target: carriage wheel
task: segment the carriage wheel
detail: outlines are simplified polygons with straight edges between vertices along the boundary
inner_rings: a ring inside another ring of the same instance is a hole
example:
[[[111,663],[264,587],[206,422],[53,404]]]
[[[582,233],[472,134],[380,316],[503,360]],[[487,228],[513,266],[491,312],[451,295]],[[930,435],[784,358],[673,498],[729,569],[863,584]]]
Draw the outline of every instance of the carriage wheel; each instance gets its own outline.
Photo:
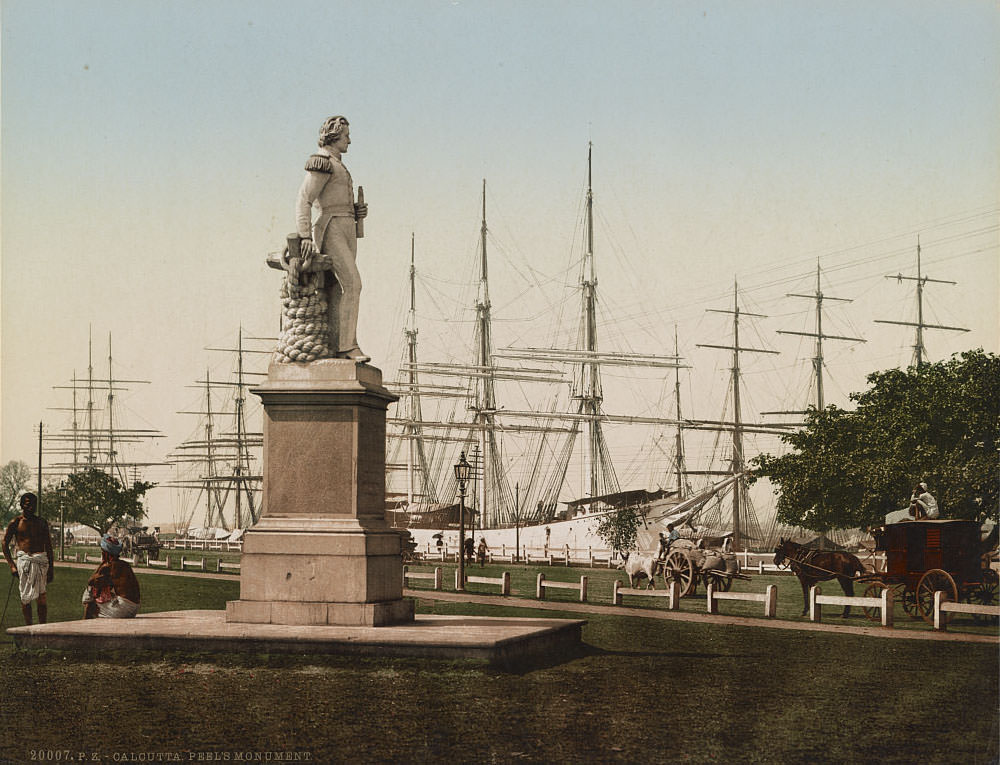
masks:
[[[880,598],[884,589],[890,588],[891,586],[879,581],[875,581],[868,585],[864,592],[864,598]],[[864,614],[867,619],[874,622],[881,622],[881,609],[877,607],[865,606],[863,609]],[[894,596],[898,593],[894,592]]]
[[[916,593],[914,590],[910,589],[904,584],[899,592],[899,599],[902,605],[904,612],[912,619],[916,620],[921,618],[917,602]]]
[[[704,577],[706,589],[709,583],[712,583],[717,591],[728,592],[732,588],[733,576],[720,576],[706,573]]]
[[[982,581],[972,587],[968,594],[968,602],[976,604],[994,606],[998,605],[998,588],[1000,588],[1000,577],[994,569],[984,569],[982,573]],[[997,625],[999,617],[977,614],[973,614],[973,620],[977,624]]]
[[[678,582],[681,597],[692,594],[697,586],[697,579],[692,561],[681,551],[672,551],[665,562],[664,577],[665,584],[672,580]]]
[[[917,607],[921,615],[926,622],[933,625],[934,617],[934,593],[942,590],[951,602],[957,602],[958,598],[957,587],[952,577],[947,572],[940,569],[930,569],[920,578],[916,592]],[[946,612],[943,616],[947,623],[951,621],[952,614]]]

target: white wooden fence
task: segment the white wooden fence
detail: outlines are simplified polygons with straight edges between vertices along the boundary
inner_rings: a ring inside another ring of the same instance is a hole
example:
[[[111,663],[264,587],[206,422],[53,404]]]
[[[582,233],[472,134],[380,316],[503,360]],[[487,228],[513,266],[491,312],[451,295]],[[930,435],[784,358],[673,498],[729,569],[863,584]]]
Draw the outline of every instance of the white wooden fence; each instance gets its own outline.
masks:
[[[510,572],[504,571],[500,577],[495,578],[482,576],[466,575],[466,581],[470,583],[477,583],[495,586],[499,586],[501,591],[500,594],[504,596],[510,595]],[[456,568],[455,577],[455,584],[456,590],[460,589],[459,584],[459,574]]]
[[[880,608],[882,626],[893,627],[894,602],[891,587],[883,588],[879,597],[823,596],[820,586],[814,584],[809,593],[809,611],[810,621],[821,622],[822,606],[827,605],[854,606],[862,608]]]
[[[609,549],[596,548],[589,546],[584,548],[565,546],[540,546],[530,547],[524,544],[520,548],[510,545],[503,544],[496,548],[490,548],[487,552],[487,562],[504,562],[545,563],[549,565],[604,567],[611,568],[622,559]],[[415,555],[422,561],[450,561],[457,560],[457,546],[445,544],[440,546],[427,542],[423,550],[415,550]]]
[[[235,552],[242,552],[243,541],[213,540],[182,538],[161,541],[161,545],[166,549]]]
[[[613,605],[623,605],[623,595],[649,597],[668,597],[668,610],[678,610],[680,603],[680,589],[677,581],[671,580],[665,590],[648,589],[624,587],[621,580],[616,579],[613,584],[612,599]]]
[[[707,587],[706,598],[708,614],[718,614],[718,601],[723,600],[760,602],[764,603],[764,615],[767,619],[776,617],[777,586],[768,584],[764,593],[736,592],[717,591],[714,584],[710,582]]]
[[[432,580],[434,590],[442,590],[442,567],[436,567],[433,572],[410,572],[408,566],[403,566],[402,582],[405,589],[409,584],[409,580]]]
[[[947,613],[964,613],[976,615],[1000,617],[1000,606],[965,603],[959,603],[948,600],[947,594],[937,590],[934,594],[934,602],[933,625],[935,630],[946,630],[950,617],[946,616]]]
[[[579,584],[575,584],[570,582],[552,581],[547,581],[543,572],[538,573],[536,583],[536,599],[544,599],[546,589],[567,589],[580,591],[580,602],[587,602],[587,589],[588,579],[587,575],[581,576]]]

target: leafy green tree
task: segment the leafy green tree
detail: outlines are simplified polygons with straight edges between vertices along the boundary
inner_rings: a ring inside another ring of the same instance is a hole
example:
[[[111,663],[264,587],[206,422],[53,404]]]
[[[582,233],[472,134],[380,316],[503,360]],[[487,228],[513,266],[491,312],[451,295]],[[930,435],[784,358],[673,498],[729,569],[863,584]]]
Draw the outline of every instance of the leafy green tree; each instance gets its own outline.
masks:
[[[635,548],[637,537],[637,531],[642,519],[637,511],[631,507],[626,507],[604,515],[598,523],[596,530],[597,535],[610,547],[617,552],[622,553]]]
[[[5,526],[9,521],[20,513],[19,502],[20,495],[29,489],[32,476],[32,472],[29,466],[22,461],[12,460],[0,467],[0,521]]]
[[[885,514],[908,506],[913,486],[925,480],[945,517],[983,520],[996,515],[998,504],[998,448],[1000,444],[1000,357],[978,350],[959,353],[948,361],[874,373],[868,376],[869,390],[850,395],[856,406],[854,412],[831,406],[822,411],[810,410],[804,428],[781,438],[792,450],[781,456],[763,454],[753,460],[751,480],[766,476],[776,485],[778,521],[819,531],[881,524]]]
[[[71,475],[59,485],[53,494],[53,501],[61,503],[67,524],[78,523],[91,527],[101,534],[116,525],[125,525],[139,521],[146,513],[142,500],[146,492],[156,484],[137,480],[130,487],[123,485],[119,479],[98,469],[89,469]]]

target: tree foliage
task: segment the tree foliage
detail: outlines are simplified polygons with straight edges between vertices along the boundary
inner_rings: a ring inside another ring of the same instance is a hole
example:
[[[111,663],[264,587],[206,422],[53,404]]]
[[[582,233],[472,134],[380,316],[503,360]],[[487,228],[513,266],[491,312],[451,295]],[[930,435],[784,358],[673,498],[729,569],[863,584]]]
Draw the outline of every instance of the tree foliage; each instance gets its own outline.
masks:
[[[156,484],[136,480],[130,487],[123,485],[119,479],[98,469],[91,469],[72,474],[60,484],[53,494],[53,501],[60,503],[67,523],[79,523],[90,527],[103,534],[112,527],[137,522],[147,514],[142,502],[144,494]]]
[[[597,536],[616,552],[622,553],[635,548],[637,537],[637,532],[641,519],[639,514],[633,507],[626,507],[604,515],[598,523],[596,530]]]
[[[998,504],[998,448],[1000,444],[1000,357],[978,350],[958,354],[948,361],[874,373],[868,376],[869,390],[849,397],[857,404],[853,412],[831,406],[822,411],[810,410],[805,428],[781,438],[792,450],[781,456],[763,454],[752,461],[752,478],[767,477],[776,485],[778,521],[819,531],[882,524],[885,514],[908,506],[913,486],[925,480],[945,517],[983,520],[996,515]]]
[[[0,467],[0,515],[0,521],[5,525],[13,518],[20,513],[19,502],[20,495],[29,489],[32,476],[32,472],[29,466],[22,461],[12,460]]]

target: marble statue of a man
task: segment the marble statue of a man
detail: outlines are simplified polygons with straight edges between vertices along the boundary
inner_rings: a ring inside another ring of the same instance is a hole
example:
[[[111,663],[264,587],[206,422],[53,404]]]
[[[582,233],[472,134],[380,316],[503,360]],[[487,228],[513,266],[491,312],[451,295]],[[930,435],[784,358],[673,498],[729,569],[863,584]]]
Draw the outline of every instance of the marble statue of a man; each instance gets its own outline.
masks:
[[[329,259],[335,280],[327,279],[324,287],[331,344],[329,348],[330,355],[362,362],[371,360],[358,346],[357,327],[362,284],[357,264],[357,240],[368,209],[361,196],[356,204],[352,179],[341,158],[351,143],[348,120],[342,116],[334,116],[324,122],[319,134],[319,150],[308,158],[305,168],[306,174],[297,197],[296,217],[303,271],[309,271],[317,258]]]

